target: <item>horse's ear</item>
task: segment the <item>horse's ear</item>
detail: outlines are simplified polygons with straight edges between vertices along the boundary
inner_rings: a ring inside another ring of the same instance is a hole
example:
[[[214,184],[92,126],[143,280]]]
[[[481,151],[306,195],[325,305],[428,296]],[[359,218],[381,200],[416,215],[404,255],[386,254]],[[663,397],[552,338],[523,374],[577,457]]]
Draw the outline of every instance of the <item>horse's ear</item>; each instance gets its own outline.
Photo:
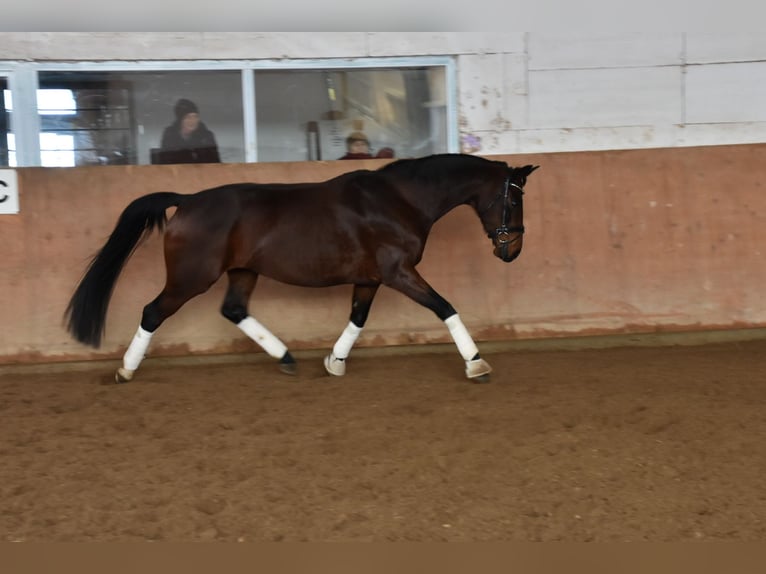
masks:
[[[532,172],[539,168],[541,166],[526,165],[517,169],[526,177],[529,176]]]

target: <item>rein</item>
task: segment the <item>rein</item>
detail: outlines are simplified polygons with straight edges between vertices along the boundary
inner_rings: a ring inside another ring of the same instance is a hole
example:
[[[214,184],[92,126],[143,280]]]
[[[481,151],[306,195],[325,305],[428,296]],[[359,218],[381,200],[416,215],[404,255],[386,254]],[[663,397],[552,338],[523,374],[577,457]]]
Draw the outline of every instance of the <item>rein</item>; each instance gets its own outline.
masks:
[[[501,223],[493,232],[487,235],[494,240],[500,245],[511,243],[510,235],[513,233],[519,234],[512,241],[516,241],[525,230],[524,225],[508,227],[510,216],[514,208],[518,207],[518,202],[511,198],[509,202],[510,188],[512,186],[519,190],[523,196],[524,192],[522,187],[510,181],[510,177],[506,177],[503,190],[497,194],[482,212],[482,215],[488,212],[498,199],[503,199],[503,209]]]

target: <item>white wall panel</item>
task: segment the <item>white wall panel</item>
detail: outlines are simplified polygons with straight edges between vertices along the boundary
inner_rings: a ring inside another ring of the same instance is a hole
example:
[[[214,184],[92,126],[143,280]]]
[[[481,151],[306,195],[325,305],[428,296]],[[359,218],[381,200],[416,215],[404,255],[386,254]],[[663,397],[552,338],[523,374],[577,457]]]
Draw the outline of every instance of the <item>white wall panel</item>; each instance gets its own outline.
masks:
[[[678,65],[682,63],[683,36],[679,33],[633,33],[598,35],[580,33],[551,35],[530,33],[528,39],[529,69],[535,70],[578,68],[624,67]]]
[[[679,131],[675,145],[682,146],[734,145],[739,144],[759,143],[766,142],[766,122],[748,122],[744,123],[706,124],[684,125]]]
[[[250,32],[189,32],[159,33],[103,32],[81,33],[28,32],[24,33],[1,33],[0,38],[0,57],[10,59],[73,60],[149,60],[232,59],[329,58],[364,57],[368,55],[368,34],[361,32],[317,32],[309,34],[297,32],[264,33]]]
[[[682,122],[681,67],[653,68],[535,71],[529,72],[529,106],[530,126],[537,128],[613,127],[620,126],[673,124]]]
[[[308,34],[303,32],[285,32],[263,33],[242,32],[232,33],[212,33],[204,32],[203,43],[206,55],[214,54],[218,58],[246,59],[315,58],[346,58],[367,56],[367,34],[360,32],[313,32]]]
[[[388,32],[373,33],[357,32],[199,32],[152,33],[116,32],[71,33],[19,32],[15,33],[2,33],[0,37],[1,59],[95,59],[99,60],[142,59],[216,59],[335,58],[378,56],[441,55],[509,53],[525,53],[525,34],[521,32],[512,33]]]
[[[686,75],[686,92],[687,104],[686,119],[688,123],[701,123],[766,121],[766,62],[741,63],[689,66]]]
[[[504,101],[505,97],[503,77],[504,69],[504,57],[500,54],[462,56],[458,57],[457,74],[457,81],[459,89],[459,119],[461,131],[468,132],[483,130],[498,130],[509,129],[508,125],[509,121],[504,115]]]
[[[369,34],[369,56],[433,55],[456,54],[524,53],[525,49],[525,34],[521,32],[498,33],[492,32],[373,32]]]
[[[140,60],[163,59],[199,59],[216,57],[210,54],[204,55],[201,32],[146,33],[114,32],[93,32],[89,33],[69,32],[27,32],[12,34],[3,33],[0,39],[0,57],[7,58],[50,60]]]
[[[497,155],[517,153],[525,153],[525,150],[519,144],[519,137],[521,132],[515,131],[506,131],[504,132],[490,131],[484,132],[474,132],[474,136],[481,138],[481,150],[477,153],[480,155]]]
[[[761,60],[766,60],[766,34],[749,32],[725,32],[712,34],[686,33],[686,62],[691,64],[698,63],[735,62]]]
[[[528,126],[529,116],[529,91],[527,71],[527,56],[523,54],[509,54],[504,56],[504,116],[508,122],[508,129],[522,129]]]
[[[681,128],[677,126],[657,126],[600,127],[594,128],[524,130],[519,133],[518,144],[519,152],[528,153],[546,152],[551,150],[562,151],[598,150],[641,148],[672,147],[677,145]]]
[[[482,148],[475,153],[502,153],[752,143],[766,140],[766,34],[742,33],[579,33],[558,34],[477,32],[123,32],[0,32],[0,59],[22,62],[124,60],[251,60],[434,56],[454,56],[456,73],[457,113],[459,135],[481,138]]]

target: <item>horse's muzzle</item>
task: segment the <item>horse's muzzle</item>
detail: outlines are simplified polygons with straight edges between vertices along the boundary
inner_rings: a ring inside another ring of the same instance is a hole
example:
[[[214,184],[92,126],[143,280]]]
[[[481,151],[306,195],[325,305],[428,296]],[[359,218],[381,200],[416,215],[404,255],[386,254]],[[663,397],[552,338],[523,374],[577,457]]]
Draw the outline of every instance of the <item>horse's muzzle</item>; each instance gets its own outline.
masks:
[[[511,234],[509,231],[499,230],[493,238],[494,248],[493,254],[505,262],[510,262],[516,259],[521,253],[523,238],[523,227],[520,230],[514,229],[515,235]]]
[[[512,248],[509,247],[509,244],[502,244],[495,247],[494,251],[494,255],[499,258],[505,262],[509,262],[513,261],[520,255],[521,251],[521,245],[517,244]]]

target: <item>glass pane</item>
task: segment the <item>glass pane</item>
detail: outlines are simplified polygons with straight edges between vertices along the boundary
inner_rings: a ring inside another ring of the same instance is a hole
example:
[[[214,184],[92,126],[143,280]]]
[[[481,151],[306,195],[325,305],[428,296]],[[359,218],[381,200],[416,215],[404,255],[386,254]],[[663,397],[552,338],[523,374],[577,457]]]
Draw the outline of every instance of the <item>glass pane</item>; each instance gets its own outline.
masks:
[[[331,160],[343,158],[350,150],[346,141],[352,133],[368,144],[354,147],[357,151],[347,158],[378,157],[415,157],[447,151],[446,76],[444,67],[361,70],[303,70],[255,71],[257,146],[259,161],[282,161]]]
[[[0,166],[6,167],[7,166],[16,167],[15,146],[15,140],[10,128],[10,116],[12,108],[12,103],[8,86],[7,78],[0,76]]]
[[[41,158],[43,166],[172,163],[239,162],[245,161],[241,79],[240,71],[107,72],[41,72],[39,76],[38,107],[41,125]]]

